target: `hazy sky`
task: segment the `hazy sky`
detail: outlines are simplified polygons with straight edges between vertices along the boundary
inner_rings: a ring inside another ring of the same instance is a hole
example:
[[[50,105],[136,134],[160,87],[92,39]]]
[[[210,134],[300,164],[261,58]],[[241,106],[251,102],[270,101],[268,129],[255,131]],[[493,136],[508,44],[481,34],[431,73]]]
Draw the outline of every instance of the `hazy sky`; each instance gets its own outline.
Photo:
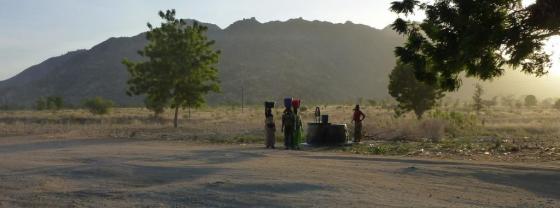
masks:
[[[392,0],[160,0],[57,0],[0,0],[0,80],[6,79],[18,73],[28,67],[39,63],[50,57],[57,56],[76,49],[88,49],[110,37],[119,36],[132,36],[145,31],[147,22],[159,23],[158,11],[173,8],[177,9],[178,17],[195,19],[202,21],[216,24],[223,28],[236,21],[244,18],[255,17],[262,22],[274,20],[284,20],[301,17],[310,20],[321,20],[335,22],[344,22],[348,20],[357,23],[365,24],[378,28],[382,28],[391,23],[395,16],[387,10]]]

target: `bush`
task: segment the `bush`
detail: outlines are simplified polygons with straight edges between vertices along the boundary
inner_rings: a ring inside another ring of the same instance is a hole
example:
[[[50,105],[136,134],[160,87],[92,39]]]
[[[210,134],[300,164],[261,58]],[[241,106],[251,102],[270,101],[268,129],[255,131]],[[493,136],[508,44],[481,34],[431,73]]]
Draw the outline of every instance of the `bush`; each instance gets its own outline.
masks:
[[[445,121],[446,125],[445,126],[445,133],[452,136],[452,137],[460,135],[468,134],[469,135],[476,134],[480,133],[479,125],[480,121],[476,115],[470,115],[463,113],[453,111],[449,112],[448,111],[434,110],[429,116],[433,119]]]
[[[39,98],[36,102],[36,109],[40,111],[45,110],[57,111],[63,108],[63,99],[62,97],[54,96],[50,96],[45,98],[43,97]]]
[[[94,97],[96,98],[88,99],[84,100],[83,105],[90,112],[95,115],[104,115],[109,113],[114,104],[111,100],[107,100],[100,97]]]

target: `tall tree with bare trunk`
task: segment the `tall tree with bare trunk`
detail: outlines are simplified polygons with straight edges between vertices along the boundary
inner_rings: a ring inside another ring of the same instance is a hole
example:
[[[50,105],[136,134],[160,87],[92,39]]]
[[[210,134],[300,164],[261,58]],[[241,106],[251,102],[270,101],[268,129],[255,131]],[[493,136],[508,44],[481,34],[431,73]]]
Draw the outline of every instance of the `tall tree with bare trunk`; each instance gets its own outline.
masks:
[[[191,25],[184,20],[175,18],[176,10],[168,10],[164,13],[160,10],[159,15],[164,21],[161,26],[155,28],[148,23],[149,30],[146,35],[149,42],[147,46],[138,53],[143,57],[147,57],[148,61],[136,63],[125,59],[123,62],[126,66],[130,74],[128,95],[139,95],[146,94],[148,103],[155,103],[159,105],[168,105],[175,110],[174,115],[174,127],[178,128],[178,121],[179,109],[189,107],[197,107],[205,103],[205,95],[210,92],[220,92],[217,66],[220,52],[213,49],[214,41],[210,41],[206,36],[207,27],[195,22]]]

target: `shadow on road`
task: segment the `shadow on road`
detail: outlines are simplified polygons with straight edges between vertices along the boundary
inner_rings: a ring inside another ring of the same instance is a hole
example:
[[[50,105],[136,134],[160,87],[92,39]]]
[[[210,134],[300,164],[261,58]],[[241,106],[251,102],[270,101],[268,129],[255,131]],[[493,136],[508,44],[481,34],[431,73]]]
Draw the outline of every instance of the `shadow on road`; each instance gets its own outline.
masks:
[[[560,174],[551,172],[545,173],[545,172],[515,173],[509,173],[503,172],[499,173],[493,172],[486,172],[480,171],[469,174],[475,177],[479,180],[486,182],[491,183],[507,186],[520,188],[531,192],[544,197],[548,197],[556,199],[560,199]]]
[[[477,164],[465,162],[445,161],[430,160],[414,159],[387,158],[377,157],[364,157],[342,156],[304,156],[304,157],[312,159],[336,160],[353,161],[360,161],[381,162],[398,163],[402,163],[422,165],[446,165],[469,166],[486,167],[493,168],[497,168],[513,170],[526,171],[533,171],[537,170],[542,171],[551,171],[560,174],[560,169],[546,168],[532,167],[528,167],[511,165],[489,164]]]
[[[230,148],[228,149],[219,149],[199,150],[195,150],[182,153],[164,156],[147,156],[134,158],[133,160],[139,161],[152,162],[174,162],[195,161],[210,165],[214,165],[228,163],[232,163],[241,162],[254,159],[262,158],[266,156],[264,153],[252,152],[248,149],[236,148]]]
[[[556,199],[560,199],[560,170],[556,169],[536,168],[505,165],[489,164],[477,164],[446,161],[412,160],[414,159],[378,158],[342,156],[306,156],[304,157],[315,159],[340,160],[352,160],[359,161],[380,162],[403,163],[412,165],[416,165],[416,167],[402,169],[401,173],[413,175],[429,175],[435,177],[445,177],[454,178],[463,177],[474,178],[484,182],[513,187],[520,188],[544,197],[550,197]],[[430,167],[447,166],[444,170],[430,168]],[[429,165],[425,167],[418,167],[418,165]]]
[[[184,188],[165,191],[159,191],[151,193],[138,193],[133,195],[134,198],[141,198],[146,200],[146,204],[157,203],[169,206],[204,207],[300,207],[295,204],[308,202],[295,199],[295,195],[308,195],[310,196],[318,191],[330,188],[307,183],[234,183],[224,182],[222,183],[214,183],[198,188]],[[294,201],[278,200],[287,195],[292,197],[287,198],[294,198]]]
[[[135,141],[134,140],[105,138],[106,139],[84,139],[62,140],[58,140],[42,141],[22,144],[0,145],[0,154],[8,154],[25,152],[32,151],[48,150],[55,149],[59,149],[77,147],[81,146],[102,145],[107,145],[122,144]]]
[[[2,178],[6,179],[15,178],[27,178],[42,177],[46,176],[60,178],[73,183],[78,183],[104,185],[114,187],[146,187],[162,185],[184,181],[190,181],[216,173],[225,170],[221,168],[203,167],[191,167],[193,166],[181,167],[153,166],[144,165],[128,164],[118,160],[104,159],[92,159],[90,163],[70,166],[58,166],[44,167],[12,172],[8,174],[1,174]]]
[[[208,189],[218,191],[237,193],[254,193],[259,194],[259,193],[294,194],[296,193],[312,191],[328,189],[328,187],[321,186],[307,183],[297,183],[260,183],[238,184],[230,184],[226,183],[221,185],[211,184],[207,186]]]

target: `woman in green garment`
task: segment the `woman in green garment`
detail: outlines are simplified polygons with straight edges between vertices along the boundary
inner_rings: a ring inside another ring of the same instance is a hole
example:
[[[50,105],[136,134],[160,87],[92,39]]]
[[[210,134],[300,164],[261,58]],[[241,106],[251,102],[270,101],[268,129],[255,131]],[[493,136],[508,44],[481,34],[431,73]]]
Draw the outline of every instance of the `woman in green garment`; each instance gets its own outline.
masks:
[[[301,103],[301,100],[293,100],[292,107],[293,105],[295,117],[295,122],[294,141],[292,144],[294,146],[291,148],[296,149],[300,149],[300,145],[303,141],[303,126],[301,118],[298,111]]]
[[[294,137],[295,142],[294,143],[295,147],[293,148],[297,149],[300,149],[300,145],[303,141],[303,127],[302,123],[301,118],[298,113],[297,115],[296,113],[296,128],[294,134],[295,134]]]

